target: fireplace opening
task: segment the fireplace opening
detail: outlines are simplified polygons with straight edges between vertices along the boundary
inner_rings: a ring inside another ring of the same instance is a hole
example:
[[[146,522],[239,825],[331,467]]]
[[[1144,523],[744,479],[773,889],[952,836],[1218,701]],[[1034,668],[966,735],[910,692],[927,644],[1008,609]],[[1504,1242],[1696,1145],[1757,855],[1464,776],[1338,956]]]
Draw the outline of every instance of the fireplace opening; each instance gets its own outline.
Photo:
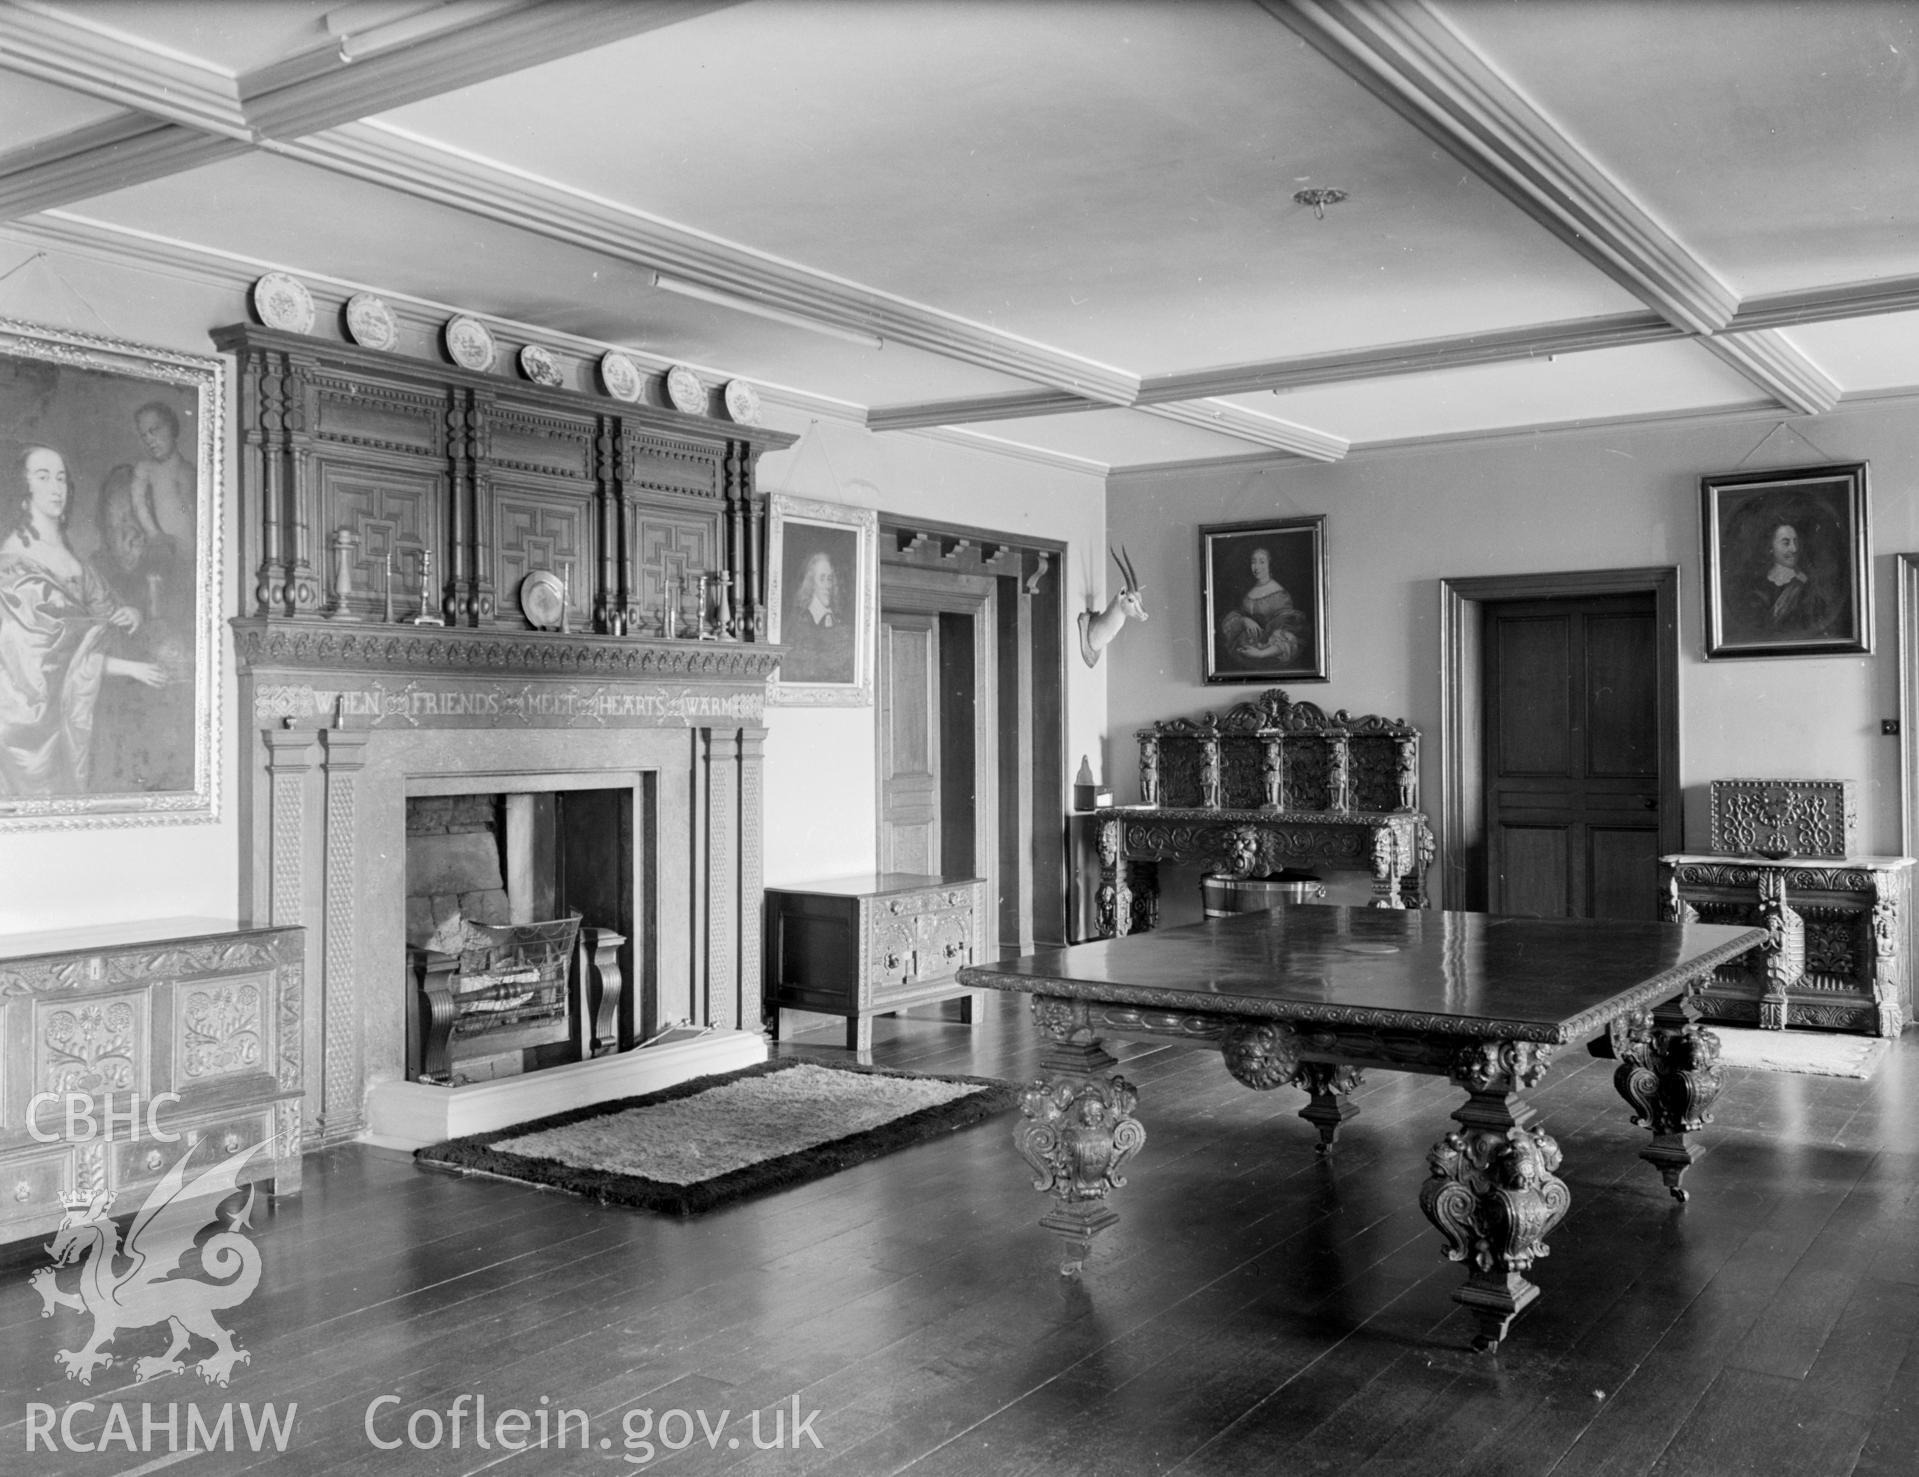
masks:
[[[633,1005],[624,986],[631,973],[635,791],[619,788],[417,796],[406,800],[406,875],[408,1080],[455,1087],[525,1073],[623,1050],[634,1041]]]

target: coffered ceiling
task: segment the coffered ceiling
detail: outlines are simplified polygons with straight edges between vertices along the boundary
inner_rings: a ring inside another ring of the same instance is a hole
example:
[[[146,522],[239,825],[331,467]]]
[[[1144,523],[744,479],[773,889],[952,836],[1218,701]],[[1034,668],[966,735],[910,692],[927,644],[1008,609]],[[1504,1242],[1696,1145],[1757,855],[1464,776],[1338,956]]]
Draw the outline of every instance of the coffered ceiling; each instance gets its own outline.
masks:
[[[901,435],[940,435],[1090,471],[1291,456],[1331,461],[1379,444],[1624,418],[1829,409],[1845,400],[1919,392],[1919,5],[1888,0],[1397,0],[368,0],[330,5],[292,0],[13,0],[0,20],[0,273],[47,247],[136,254],[157,267],[247,281],[271,268],[300,275],[329,310],[359,289],[380,293],[402,316],[405,350],[437,354],[436,327],[457,308],[566,351],[583,387],[601,348],[760,385],[763,398]],[[1318,210],[1294,198],[1309,188],[1345,192]]]

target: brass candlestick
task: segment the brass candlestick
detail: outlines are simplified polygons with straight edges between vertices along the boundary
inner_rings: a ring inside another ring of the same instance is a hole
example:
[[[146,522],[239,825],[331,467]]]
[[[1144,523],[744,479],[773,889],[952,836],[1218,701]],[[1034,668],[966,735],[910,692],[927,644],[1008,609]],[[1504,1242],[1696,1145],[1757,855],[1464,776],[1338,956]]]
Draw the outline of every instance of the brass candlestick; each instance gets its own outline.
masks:
[[[432,573],[432,554],[430,549],[423,549],[421,555],[421,598],[420,609],[410,622],[418,626],[444,626],[446,621],[433,602]]]

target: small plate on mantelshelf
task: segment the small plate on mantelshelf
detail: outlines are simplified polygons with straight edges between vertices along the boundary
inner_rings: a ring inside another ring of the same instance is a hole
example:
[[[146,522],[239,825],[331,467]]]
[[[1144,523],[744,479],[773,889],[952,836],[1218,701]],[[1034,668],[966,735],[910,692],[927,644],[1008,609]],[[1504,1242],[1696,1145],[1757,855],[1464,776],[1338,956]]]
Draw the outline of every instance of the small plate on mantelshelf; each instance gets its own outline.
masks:
[[[543,346],[528,344],[521,349],[519,355],[520,366],[529,380],[546,387],[561,387],[564,383],[564,377],[558,361],[553,352]]]
[[[608,393],[617,399],[629,402],[638,401],[643,391],[642,377],[631,360],[617,351],[609,351],[602,356],[599,364],[601,379]]]
[[[253,304],[263,323],[270,328],[304,334],[312,331],[315,315],[313,300],[307,287],[297,279],[285,272],[271,272],[258,279],[252,289]]]
[[[749,425],[758,424],[760,410],[758,397],[754,386],[745,380],[735,379],[727,382],[724,389],[724,401],[729,415],[734,422]]]
[[[563,581],[549,570],[533,571],[524,577],[519,588],[519,602],[523,613],[530,624],[537,629],[556,629],[561,625],[564,611],[565,592]]]
[[[668,371],[666,378],[666,387],[669,400],[675,409],[688,414],[705,414],[707,399],[705,388],[695,373],[684,365],[674,365]]]
[[[491,370],[496,356],[496,347],[492,334],[479,320],[468,315],[456,315],[445,323],[443,335],[447,351],[456,364],[471,370]]]
[[[379,297],[370,293],[361,293],[350,297],[345,306],[345,320],[349,335],[359,345],[378,350],[391,350],[397,345],[398,335],[397,324],[387,304]]]

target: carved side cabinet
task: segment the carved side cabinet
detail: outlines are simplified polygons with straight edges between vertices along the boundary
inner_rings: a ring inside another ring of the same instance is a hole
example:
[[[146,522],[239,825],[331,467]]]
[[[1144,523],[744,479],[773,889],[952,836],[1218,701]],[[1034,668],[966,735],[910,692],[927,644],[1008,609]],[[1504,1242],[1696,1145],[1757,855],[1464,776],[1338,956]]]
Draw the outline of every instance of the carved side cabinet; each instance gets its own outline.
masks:
[[[215,919],[176,919],[0,938],[0,1244],[45,1233],[61,1223],[64,1195],[112,1193],[114,1214],[139,1210],[146,1194],[184,1153],[192,1152],[188,1176],[257,1143],[239,1178],[281,1196],[300,1190],[303,931],[296,928],[239,929]]]
[[[881,872],[766,891],[765,1008],[771,1033],[777,1037],[781,1007],[845,1016],[847,1048],[865,1052],[871,1048],[873,1016],[920,1004],[961,996],[961,1019],[970,1023],[975,995],[953,978],[960,968],[985,959],[986,887],[984,880]]]
[[[1769,929],[1769,942],[1714,974],[1704,997],[1707,1018],[1771,1029],[1825,1028],[1896,1037],[1912,1012],[1906,941],[1913,859],[1908,857],[1790,858],[1778,861],[1716,854],[1692,854],[1660,858],[1661,914],[1670,921],[1755,924]]]

